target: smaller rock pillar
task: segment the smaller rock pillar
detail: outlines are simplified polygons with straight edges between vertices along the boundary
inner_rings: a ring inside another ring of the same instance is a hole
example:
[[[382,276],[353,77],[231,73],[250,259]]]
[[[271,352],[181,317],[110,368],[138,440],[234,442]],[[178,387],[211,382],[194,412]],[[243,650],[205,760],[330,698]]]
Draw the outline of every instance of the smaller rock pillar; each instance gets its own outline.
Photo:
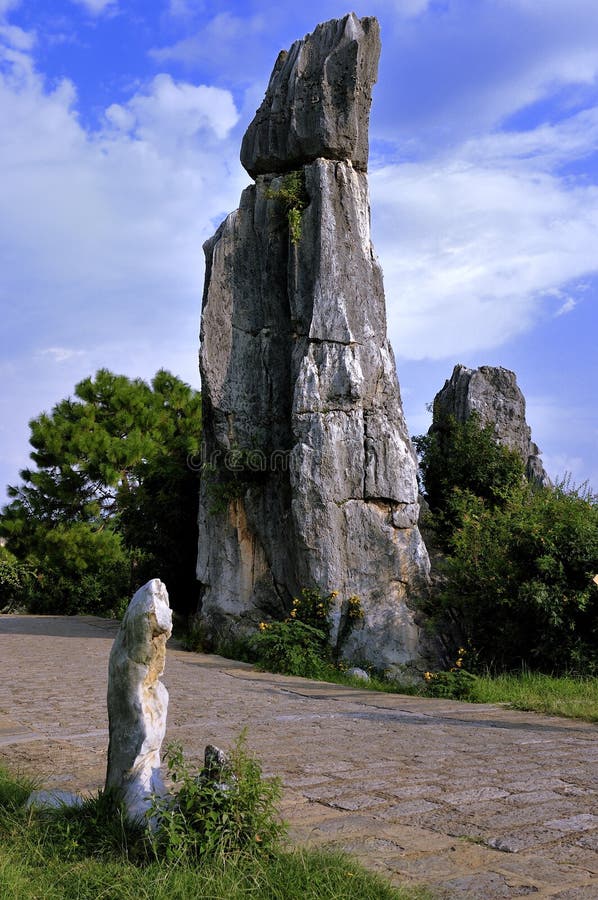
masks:
[[[130,818],[141,818],[150,807],[152,795],[164,795],[165,789],[161,775],[160,748],[165,733],[168,702],[168,691],[159,679],[164,670],[166,643],[172,632],[172,616],[166,587],[159,579],[153,579],[137,591],[128,607],[112,647],[109,664],[108,692],[109,740],[106,789],[114,790],[121,795]]]

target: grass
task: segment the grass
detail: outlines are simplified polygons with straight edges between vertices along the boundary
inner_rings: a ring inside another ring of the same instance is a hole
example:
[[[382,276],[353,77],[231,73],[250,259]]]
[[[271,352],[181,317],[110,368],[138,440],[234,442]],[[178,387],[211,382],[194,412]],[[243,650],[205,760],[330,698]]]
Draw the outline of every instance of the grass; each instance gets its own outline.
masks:
[[[169,865],[155,863],[141,868],[125,861],[100,861],[89,858],[76,863],[68,863],[36,854],[23,856],[23,847],[4,847],[0,848],[0,895],[6,900],[71,900],[101,900],[215,900],[299,900],[304,897],[325,900],[422,900],[430,895],[420,890],[410,889],[395,889],[345,856],[317,851],[297,851],[279,854],[273,859],[258,861],[241,856],[229,858],[224,865],[204,864],[197,867]]]
[[[423,695],[425,688],[423,684],[396,681],[386,679],[380,675],[369,673],[369,680],[355,676],[333,666],[329,666],[319,680],[360,689],[407,695]]]
[[[471,686],[471,693],[465,698],[466,702],[506,704],[515,709],[538,712],[542,714],[560,716],[592,722],[598,722],[598,677],[555,676],[525,671],[517,673],[489,675],[477,675]],[[401,682],[385,679],[382,675],[372,672],[368,681],[350,675],[333,665],[324,663],[315,680],[367,690],[425,697],[432,696],[425,683]],[[218,650],[223,655],[255,662],[247,650],[247,641]],[[256,665],[263,670],[269,671],[261,659]],[[450,699],[461,699],[456,695]]]
[[[490,675],[477,676],[472,686],[472,692],[465,702],[506,704],[513,709],[538,712],[542,714],[560,716],[598,723],[598,678],[578,678],[525,672],[516,674]],[[427,697],[425,685],[392,682],[373,675],[368,682],[331,668],[321,680],[362,689]]]
[[[471,686],[471,694],[465,698],[466,702],[506,704],[512,708],[598,723],[598,677],[555,676],[527,671],[517,673],[490,675],[477,675]],[[349,674],[330,664],[323,666],[316,680],[360,689],[407,695],[432,696],[427,690],[426,683],[401,682],[386,679],[381,675],[372,672],[368,681]],[[248,658],[247,654],[233,654],[231,658]],[[258,667],[268,670],[259,661]],[[461,699],[457,696],[450,699]]]
[[[479,676],[475,683],[473,701],[483,703],[506,703],[514,709],[533,711],[549,715],[556,715],[585,720],[591,722],[598,722],[598,678],[555,677],[538,673],[524,672],[522,673],[491,676]]]
[[[24,804],[34,783],[30,780],[13,776],[0,768],[0,896],[5,900],[126,900],[276,900],[341,900],[429,900],[429,894],[422,888],[395,888],[345,854],[320,850],[279,848],[261,854],[233,851],[193,861],[187,853],[176,859],[159,858],[147,852],[138,829],[128,830],[115,805],[104,795],[88,799],[81,809],[65,809],[49,812],[26,810]]]
[[[476,676],[468,702],[505,704],[514,709],[537,712],[542,714],[560,716],[592,722],[598,722],[598,678],[585,678],[562,676],[551,676],[539,673],[524,672],[516,674],[488,675]],[[426,697],[425,686],[389,682],[373,676],[369,682],[349,676],[340,671],[332,670],[326,681],[367,689]]]

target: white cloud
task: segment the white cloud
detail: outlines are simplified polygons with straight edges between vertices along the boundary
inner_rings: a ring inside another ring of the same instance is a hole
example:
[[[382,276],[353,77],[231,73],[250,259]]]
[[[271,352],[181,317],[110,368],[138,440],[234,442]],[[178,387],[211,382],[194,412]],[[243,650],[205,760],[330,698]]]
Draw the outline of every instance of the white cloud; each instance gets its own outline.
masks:
[[[582,406],[578,398],[534,395],[529,395],[527,399],[527,419],[532,428],[532,439],[538,443],[542,452],[542,459],[545,469],[553,480],[559,480],[568,474],[577,485],[589,479],[590,486],[598,491],[598,432],[592,405]]]
[[[114,10],[117,6],[117,0],[71,0],[74,4],[84,7],[91,15],[98,16],[105,12]]]
[[[203,10],[205,4],[199,0],[169,0],[168,7],[168,13],[175,18],[188,18]]]
[[[573,311],[577,305],[577,301],[571,297],[567,297],[562,304],[557,310],[554,314],[556,318],[557,317],[564,315]]]
[[[594,127],[583,128],[581,123],[597,121],[596,109],[559,127],[538,129],[538,133],[487,136],[478,142],[469,141],[449,154],[424,162],[386,166],[371,174],[371,182],[376,246],[383,262],[391,328],[398,353],[412,359],[452,357],[495,347],[529,328],[559,300],[558,314],[570,311],[575,303],[576,279],[598,271],[594,240],[598,227],[598,186],[559,176],[556,166],[568,154],[569,159],[589,153],[595,138]],[[567,289],[567,296],[553,292]]]
[[[85,357],[85,351],[62,347],[50,347],[40,351],[40,356],[47,356],[57,363],[62,363],[78,357]]]
[[[417,148],[446,145],[493,128],[519,111],[548,97],[564,103],[571,99],[573,87],[581,94],[595,89],[598,72],[598,5],[592,0],[548,0],[542,3],[517,0],[453,0],[431,6],[429,12],[410,21],[388,18],[383,35],[384,46],[381,71],[386,73],[376,95],[381,107],[375,114],[376,127],[381,137],[395,140],[398,134],[405,144]]]
[[[4,24],[0,23],[0,39],[16,50],[26,51],[32,49],[36,39],[34,32],[28,32],[17,26]]]
[[[245,70],[254,51],[253,42],[256,37],[268,31],[268,17],[262,13],[245,18],[233,15],[227,11],[218,14],[209,20],[193,35],[183,39],[172,45],[152,50],[150,55],[159,63],[173,60],[193,66],[204,62],[217,63],[220,68],[227,62],[234,64],[238,73],[240,62]]]
[[[13,9],[20,5],[21,0],[0,0],[0,16],[4,16],[10,9]]]
[[[120,106],[112,106],[103,129],[86,131],[78,117],[76,88],[68,79],[48,86],[26,51],[0,47],[0,166],[4,175],[0,200],[0,302],[3,312],[3,358],[20,390],[3,391],[0,461],[5,479],[15,482],[14,457],[25,463],[25,420],[72,392],[74,383],[103,364],[125,374],[149,377],[163,365],[198,384],[197,347],[204,261],[201,246],[225,214],[237,205],[241,189],[248,181],[238,162],[238,142],[228,134],[238,117],[230,94],[225,90],[176,82],[169,76],[160,76]],[[73,348],[86,346],[85,355]]]
[[[422,14],[426,12],[430,5],[430,0],[372,0],[372,10],[390,10],[401,18],[411,18]]]
[[[238,114],[230,92],[219,88],[202,85],[196,86],[185,83],[176,83],[169,74],[160,74],[154,78],[146,93],[137,93],[124,107],[115,103],[107,109],[107,118],[121,130],[134,132],[136,137],[149,143],[154,147],[168,145],[172,150],[182,141],[187,141],[208,129],[220,140],[224,139],[237,122]]]

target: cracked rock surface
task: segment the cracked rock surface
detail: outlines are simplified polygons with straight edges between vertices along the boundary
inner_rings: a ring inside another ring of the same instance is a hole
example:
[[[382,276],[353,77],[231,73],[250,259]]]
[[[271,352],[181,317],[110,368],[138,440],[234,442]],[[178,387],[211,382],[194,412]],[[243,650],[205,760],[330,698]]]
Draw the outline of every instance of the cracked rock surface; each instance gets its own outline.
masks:
[[[390,670],[422,661],[425,651],[413,607],[428,586],[429,559],[418,529],[416,461],[404,420],[393,352],[387,339],[383,277],[370,240],[370,211],[366,167],[369,102],[379,53],[377,22],[352,15],[321,25],[278,60],[265,99],[244,140],[242,159],[257,181],[243,192],[239,209],[229,215],[205,246],[206,260],[200,359],[204,403],[205,467],[200,500],[198,577],[202,586],[202,620],[209,635],[220,637],[255,628],[262,619],[285,617],[302,586],[340,592],[333,616],[333,642],[344,631],[342,601],[357,594],[365,615],[343,642],[344,657]],[[301,188],[300,235],[293,241],[280,195],[290,170],[298,171]],[[305,105],[308,94],[314,100],[308,116]],[[343,134],[329,137],[333,122]],[[279,135],[288,130],[287,146]]]
[[[531,439],[531,430],[526,420],[526,405],[524,396],[517,384],[515,373],[502,367],[482,366],[474,370],[460,364],[455,366],[452,374],[434,400],[432,430],[442,429],[442,424],[450,415],[463,424],[475,411],[482,426],[492,424],[496,438],[499,443],[516,451],[525,463],[527,479],[543,485],[551,484],[543,467],[538,446]]]

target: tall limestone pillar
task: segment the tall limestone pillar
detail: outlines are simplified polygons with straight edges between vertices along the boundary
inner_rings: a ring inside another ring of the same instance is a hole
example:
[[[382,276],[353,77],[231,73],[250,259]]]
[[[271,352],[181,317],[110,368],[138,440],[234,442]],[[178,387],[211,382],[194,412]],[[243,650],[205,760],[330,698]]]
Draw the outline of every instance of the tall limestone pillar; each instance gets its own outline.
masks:
[[[200,360],[204,405],[205,463],[201,489],[198,576],[202,586],[201,616],[208,632],[216,637],[253,629],[263,618],[284,618],[302,586],[338,592],[338,606],[333,615],[333,633],[338,632],[343,599],[357,594],[365,614],[342,645],[344,657],[396,672],[403,664],[419,664],[424,651],[414,612],[415,603],[428,588],[428,557],[418,529],[416,462],[405,425],[393,353],[388,341],[382,273],[371,243],[367,172],[369,111],[380,49],[378,21],[349,15],[326,23],[279,55],[263,102],[243,140],[241,160],[255,182],[243,192],[239,209],[229,215],[205,246],[206,262]]]

